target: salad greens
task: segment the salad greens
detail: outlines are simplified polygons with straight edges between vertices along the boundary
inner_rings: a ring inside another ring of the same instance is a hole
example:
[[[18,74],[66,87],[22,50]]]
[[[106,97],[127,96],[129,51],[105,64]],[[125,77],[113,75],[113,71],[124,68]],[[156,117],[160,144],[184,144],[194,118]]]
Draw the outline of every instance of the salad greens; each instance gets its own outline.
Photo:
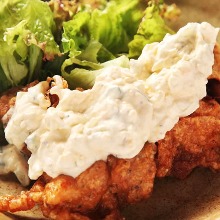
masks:
[[[43,58],[51,61],[55,55],[60,53],[58,46],[54,40],[53,33],[56,29],[56,28],[51,11],[49,7],[46,3],[39,0],[2,0],[0,10],[0,21],[1,19],[0,33],[0,93],[10,87],[22,84],[26,84],[39,77]]]
[[[42,79],[48,76],[59,74],[63,76],[68,82],[70,89],[81,87],[85,89],[91,88],[100,69],[109,64],[111,60],[117,65],[126,65],[126,58],[135,58],[139,56],[145,44],[162,40],[166,33],[172,33],[172,30],[166,26],[163,16],[164,11],[164,6],[163,1],[151,1],[148,6],[143,0],[109,0],[89,1],[87,5],[86,0],[80,1],[61,1],[51,0],[48,2],[37,0],[2,0],[0,10],[0,18],[1,22],[0,31],[0,93],[11,87],[18,85],[24,85],[35,79]]]
[[[150,43],[157,42],[161,41],[167,33],[173,34],[175,32],[167,26],[164,19],[163,18],[160,13],[161,8],[160,8],[162,3],[160,4],[153,4],[151,1],[145,12],[145,14],[138,28],[137,32],[138,33],[134,35],[134,39],[130,42],[129,43],[129,57],[138,57],[141,53],[142,50],[145,45]]]
[[[131,0],[117,1],[118,0],[108,2],[103,10],[86,8],[75,15],[72,20],[63,23],[63,27],[62,44],[64,53],[69,53],[70,58],[64,61],[62,71],[62,75],[67,79],[69,84],[72,88],[75,87],[76,82],[81,82],[78,86],[82,87],[86,89],[92,86],[96,75],[89,70],[96,70],[102,68],[102,63],[115,58],[124,53],[128,53],[128,44],[132,39],[137,30],[138,25],[143,15],[143,9],[141,9],[140,1],[136,0],[130,1]]]

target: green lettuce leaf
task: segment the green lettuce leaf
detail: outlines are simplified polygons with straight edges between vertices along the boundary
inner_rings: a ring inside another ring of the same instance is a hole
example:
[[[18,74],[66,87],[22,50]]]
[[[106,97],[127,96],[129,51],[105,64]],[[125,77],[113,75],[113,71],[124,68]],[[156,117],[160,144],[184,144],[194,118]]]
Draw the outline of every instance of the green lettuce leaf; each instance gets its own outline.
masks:
[[[47,3],[37,0],[2,0],[0,10],[0,19],[2,21],[0,28],[0,48],[1,46],[0,55],[0,92],[1,92],[10,87],[22,84],[25,84],[39,77],[40,71],[41,71],[42,57],[46,60],[52,60],[54,56],[59,54],[59,48],[54,39],[54,34],[56,27],[53,19],[53,15]]]
[[[69,57],[78,57],[82,60],[83,59],[91,61],[92,60],[96,62],[104,62],[110,59],[115,58],[118,54],[122,53],[126,53],[128,50],[128,43],[133,37],[137,30],[138,24],[141,19],[143,15],[141,10],[136,9],[139,2],[138,0],[133,1],[124,1],[120,4],[117,4],[117,1],[113,1],[109,2],[104,10],[94,9],[96,10],[89,10],[81,11],[74,16],[72,20],[63,23],[63,29],[64,31],[62,39],[62,44],[64,53],[69,52]],[[132,9],[135,9],[133,13],[131,13]],[[139,16],[135,15],[139,13]]]
[[[110,66],[119,66],[124,68],[128,68],[129,66],[129,60],[127,56],[124,55],[117,58],[98,64],[86,61],[81,61],[75,58],[70,58],[66,60],[62,66],[62,70],[63,76],[68,82],[69,87],[72,88],[77,88],[77,87],[85,89],[90,89],[94,84],[96,76],[99,75],[100,71],[104,68]],[[74,63],[76,65],[77,63],[79,67],[76,66],[69,71],[68,72],[69,67]],[[88,66],[93,67],[88,69]]]
[[[65,60],[61,69],[61,74],[68,82],[71,89],[73,89],[78,86],[84,88],[91,88],[95,80],[96,74],[93,74],[95,70],[102,68],[102,63],[125,54],[130,58],[137,58],[141,53],[144,46],[149,43],[161,41],[167,33],[175,33],[165,24],[164,14],[168,8],[161,0],[150,1],[147,8],[143,6],[142,1],[136,0],[131,1],[127,0],[122,1],[118,0],[111,0],[105,4],[102,9],[98,8],[94,9],[87,7],[85,7],[73,16],[71,20],[63,23],[63,29],[62,42],[63,52],[69,54],[69,59]],[[79,74],[81,68],[83,73],[84,74]]]
[[[96,70],[102,66],[100,64],[113,59],[125,53],[128,53],[128,43],[132,40],[134,35],[137,31],[139,22],[143,16],[144,9],[141,5],[139,0],[130,1],[130,0],[121,1],[117,0],[112,0],[107,3],[103,9],[94,9],[86,7],[74,15],[72,20],[63,23],[62,47],[64,53],[68,53],[70,58],[64,62],[62,69],[62,76],[66,79],[73,89],[77,82],[84,80],[82,79],[75,79],[79,77],[78,74],[76,78],[73,73],[76,72],[75,68],[77,67],[77,73],[81,68],[85,73],[84,69],[89,70]],[[87,80],[85,74],[83,75],[85,81],[90,81],[84,85],[80,84],[84,89],[93,84],[94,80]],[[70,82],[74,80],[74,83]],[[93,79],[95,77],[94,73]]]
[[[163,10],[163,6],[167,7],[163,4],[163,1],[159,1],[157,4],[155,1],[151,1],[145,12],[145,16],[143,17],[142,21],[139,26],[137,33],[134,37],[134,38],[129,44],[129,57],[131,58],[135,58],[139,57],[145,45],[151,43],[156,42],[160,42],[164,37],[167,33],[174,34],[173,30],[169,28],[166,24],[164,19],[161,14]]]

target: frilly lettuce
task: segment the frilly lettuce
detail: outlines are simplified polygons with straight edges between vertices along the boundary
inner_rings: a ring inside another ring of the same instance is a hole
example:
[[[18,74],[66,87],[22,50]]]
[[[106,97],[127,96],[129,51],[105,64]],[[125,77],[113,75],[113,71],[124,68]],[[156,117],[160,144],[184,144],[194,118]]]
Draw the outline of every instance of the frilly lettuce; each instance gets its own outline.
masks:
[[[42,59],[52,60],[55,55],[59,54],[59,49],[54,39],[53,33],[56,28],[53,18],[53,15],[47,3],[37,0],[1,0],[0,17],[1,22],[0,31],[0,48],[1,46],[0,55],[0,93],[10,87],[22,84],[25,84],[37,78],[40,78],[39,74],[41,70]]]
[[[87,88],[92,86],[95,78],[94,70],[97,70],[103,67],[102,63],[113,59],[123,54],[128,54],[128,44],[132,39],[137,30],[139,22],[140,22],[143,15],[143,9],[140,4],[139,0],[130,1],[130,0],[121,1],[117,0],[112,0],[105,5],[104,9],[93,9],[86,7],[75,15],[72,20],[63,23],[63,31],[62,42],[63,52],[69,54],[69,59],[65,60],[62,69],[62,75],[68,82],[71,88],[77,84],[80,87]],[[80,81],[79,85],[76,83]]]
[[[62,75],[68,82],[71,89],[79,86],[85,89],[91,88],[94,82],[96,75],[98,69],[103,68],[103,63],[109,60],[115,59],[123,54],[131,58],[135,58],[139,56],[145,44],[157,41],[161,41],[166,33],[172,33],[172,30],[166,26],[164,19],[162,18],[161,11],[164,10],[163,5],[164,7],[163,1],[154,1],[150,2],[148,7],[143,7],[142,1],[136,0],[131,1],[127,0],[122,1],[116,0],[111,0],[105,4],[104,9],[92,9],[87,7],[75,14],[71,20],[63,23],[62,47],[64,53],[68,54],[69,58],[64,61],[61,70]]]
[[[78,1],[52,0],[48,2],[37,0],[2,0],[0,10],[0,18],[1,22],[0,31],[0,93],[5,90],[13,86],[25,84],[35,79],[42,79],[47,76],[51,76],[55,74],[61,74],[68,82],[71,89],[78,87],[87,89],[92,87],[96,76],[103,67],[112,60],[116,59],[116,65],[124,65],[124,58],[115,59],[124,55],[130,58],[135,58],[139,56],[145,44],[161,40],[166,33],[172,33],[172,30],[167,27],[161,14],[165,12],[163,1],[159,0],[151,1],[146,10],[146,2],[139,0],[104,0]]]
[[[88,62],[81,61],[77,59],[73,58],[67,59],[62,66],[62,70],[63,76],[68,82],[69,87],[71,88],[75,88],[80,87],[78,88],[88,89],[92,87],[95,81],[96,76],[100,73],[101,69],[105,67],[114,65],[115,66],[125,67],[129,68],[129,60],[127,56],[124,55],[117,58],[99,64],[93,63],[91,61],[90,66],[94,68],[88,69],[82,67],[84,67],[88,66]],[[74,68],[70,73],[66,73],[65,68],[67,68],[72,65],[73,62],[76,66],[77,64],[81,67],[79,68]]]
[[[137,31],[137,34],[135,34],[134,39],[130,42],[129,43],[129,57],[136,58],[141,54],[143,47],[147,44],[155,42],[160,42],[164,37],[167,33],[173,34],[175,32],[167,26],[163,17],[162,16],[163,5],[164,7],[163,1],[161,1],[156,4],[153,2],[149,2],[149,6],[147,8],[145,12],[145,14],[141,22]],[[176,8],[173,9],[176,10]]]

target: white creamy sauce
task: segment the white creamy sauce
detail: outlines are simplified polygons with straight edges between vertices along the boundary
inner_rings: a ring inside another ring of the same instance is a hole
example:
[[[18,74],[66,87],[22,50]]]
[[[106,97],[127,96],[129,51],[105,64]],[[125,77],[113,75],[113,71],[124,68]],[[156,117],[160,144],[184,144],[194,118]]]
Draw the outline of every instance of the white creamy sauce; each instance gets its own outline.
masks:
[[[15,146],[11,145],[6,145],[8,146],[1,146],[0,149],[0,175],[3,174],[9,174],[7,173],[13,172],[16,176],[22,185],[25,186],[29,185],[30,181],[29,177],[28,176],[28,166],[27,162],[23,156]]]
[[[97,77],[93,88],[82,92],[77,90],[72,91],[63,87],[61,77],[55,76],[55,85],[50,90],[50,94],[55,94],[60,98],[57,107],[50,107],[50,101],[44,97],[49,86],[49,82],[42,82],[26,91],[18,93],[13,114],[5,130],[6,137],[9,143],[16,145],[20,149],[25,142],[32,154],[29,160],[29,175],[31,179],[36,179],[44,172],[53,177],[64,174],[76,177],[90,166],[97,160],[106,160],[107,156],[112,154],[120,158],[131,158],[138,154],[143,147],[146,141],[155,142],[163,138],[168,131],[178,122],[179,118],[190,114],[198,108],[199,102],[206,94],[207,77],[211,74],[214,61],[213,49],[216,41],[218,30],[207,23],[191,23],[181,29],[174,35],[167,35],[162,42],[146,45],[139,59],[130,61],[127,68],[116,66],[108,66],[102,69]]]

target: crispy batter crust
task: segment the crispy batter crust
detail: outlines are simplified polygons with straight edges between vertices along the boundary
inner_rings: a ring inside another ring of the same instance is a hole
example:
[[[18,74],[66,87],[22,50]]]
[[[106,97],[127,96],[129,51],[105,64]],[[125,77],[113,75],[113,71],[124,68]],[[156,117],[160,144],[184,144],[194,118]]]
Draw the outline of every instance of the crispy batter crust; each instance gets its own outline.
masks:
[[[157,142],[158,148],[156,161],[157,163],[157,177],[162,177],[170,175],[183,179],[196,167],[201,166],[210,168],[219,172],[220,168],[220,98],[220,48],[217,44],[214,49],[214,54],[215,62],[213,66],[213,73],[208,77],[207,92],[207,97],[200,101],[200,107],[192,114],[179,120],[172,130],[167,132],[165,138]]]
[[[195,167],[199,166],[208,167],[214,170],[220,170],[220,105],[216,101],[212,100],[204,100],[200,102],[200,107],[195,113],[190,116],[180,119],[173,129],[167,133],[164,139],[158,142],[157,170],[157,177],[163,177],[169,175],[171,175],[182,179],[186,177]]]
[[[218,43],[214,48],[214,56],[215,62],[213,66],[213,70],[211,75],[207,78],[210,80],[210,79],[214,79],[220,82],[220,46]]]
[[[36,204],[40,205],[43,214],[51,219],[61,219],[65,220],[76,219],[94,219],[96,220],[101,219],[118,220],[123,219],[118,208],[127,203],[132,203],[140,201],[148,197],[152,193],[154,179],[156,172],[156,167],[154,159],[155,149],[155,145],[151,144],[146,144],[142,151],[134,158],[125,160],[110,156],[106,162],[102,161],[98,161],[76,178],[64,175],[61,175],[53,179],[49,177],[45,174],[38,179],[30,191],[22,192],[20,196],[14,196],[0,197],[0,211],[10,211],[29,210]]]
[[[45,174],[38,179],[30,190],[26,192],[22,192],[20,196],[6,196],[0,197],[0,211],[9,211],[28,210],[37,204],[41,207],[43,214],[50,219],[86,220],[93,219],[119,220],[123,219],[119,210],[124,205],[138,202],[147,198],[151,195],[153,188],[155,177],[174,176],[183,179],[196,167],[200,166],[207,167],[216,171],[220,171],[220,106],[219,102],[220,92],[220,50],[217,45],[214,50],[215,56],[215,64],[213,67],[213,73],[209,78],[209,82],[207,86],[208,96],[200,101],[200,107],[191,115],[180,119],[171,131],[168,131],[164,139],[159,141],[155,144],[146,143],[141,152],[135,157],[131,159],[119,159],[111,155],[108,157],[107,161],[98,161],[76,178],[64,175],[61,175],[53,179]],[[13,95],[4,96],[0,98],[1,117],[7,111],[10,106],[10,101]]]

